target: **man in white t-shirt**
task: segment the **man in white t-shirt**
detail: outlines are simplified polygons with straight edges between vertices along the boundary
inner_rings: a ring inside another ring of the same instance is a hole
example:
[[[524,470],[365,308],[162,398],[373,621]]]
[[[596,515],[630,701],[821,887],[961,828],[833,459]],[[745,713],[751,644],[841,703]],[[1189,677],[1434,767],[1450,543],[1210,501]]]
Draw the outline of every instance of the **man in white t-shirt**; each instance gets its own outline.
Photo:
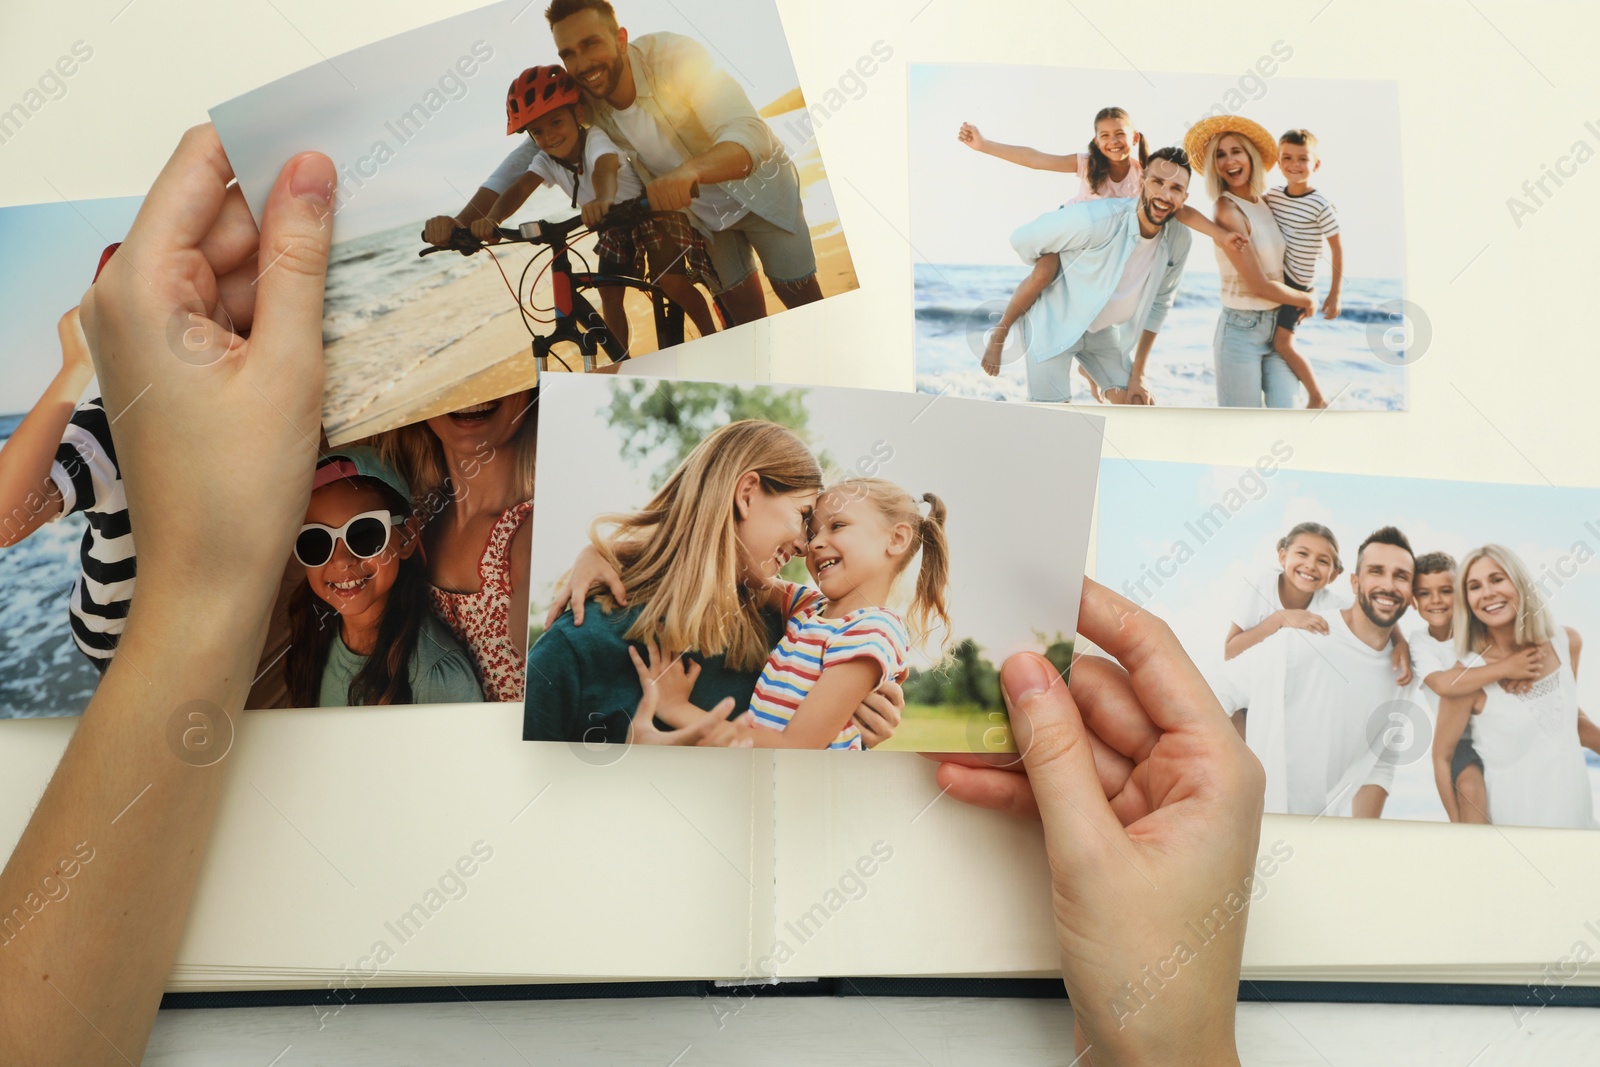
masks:
[[[1356,602],[1343,610],[1324,610],[1328,634],[1289,629],[1276,633],[1227,663],[1212,685],[1226,711],[1244,711],[1245,739],[1267,770],[1267,811],[1307,815],[1344,814],[1379,818],[1392,783],[1396,761],[1389,743],[1394,721],[1386,705],[1406,699],[1409,688],[1398,685],[1390,644],[1394,628],[1411,603],[1415,558],[1402,532],[1386,526],[1362,542],[1350,580]]]
[[[561,61],[584,90],[593,124],[630,154],[654,209],[685,210],[707,239],[721,288],[717,296],[732,325],[766,316],[766,303],[756,271],[757,263],[783,305],[793,308],[820,299],[816,259],[801,200],[798,171],[779,140],[732,77],[714,65],[705,47],[690,37],[661,31],[631,40],[607,0],[555,0],[545,12]],[[484,216],[506,189],[529,167],[531,145],[518,145],[457,216],[441,216],[427,221],[424,238],[436,244],[448,243],[450,229]]]

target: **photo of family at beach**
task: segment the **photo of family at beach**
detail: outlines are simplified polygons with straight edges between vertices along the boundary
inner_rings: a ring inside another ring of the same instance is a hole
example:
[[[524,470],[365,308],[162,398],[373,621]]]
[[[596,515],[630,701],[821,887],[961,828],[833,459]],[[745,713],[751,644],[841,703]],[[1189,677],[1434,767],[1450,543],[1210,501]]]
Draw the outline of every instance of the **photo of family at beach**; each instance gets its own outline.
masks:
[[[1582,709],[1600,696],[1591,672],[1579,672],[1584,637],[1600,630],[1600,491],[1295,472],[1268,462],[1246,469],[1107,461],[1102,471],[1098,579],[1169,621],[1267,772],[1267,812],[1589,829],[1600,825],[1600,726]]]
[[[536,391],[529,389],[463,407],[344,446],[323,446],[316,469],[305,471],[310,501],[281,580],[264,651],[245,707],[322,707],[522,700],[527,628],[528,563],[537,422]],[[112,430],[121,413],[106,410],[98,394],[89,346],[78,319],[77,302],[114,255],[141,202],[130,198],[0,209],[0,277],[0,322],[5,412],[0,419],[0,718],[67,715],[80,713],[117,650],[135,592],[137,556]]]
[[[543,371],[617,370],[626,361],[856,288],[855,273],[776,9],[771,2],[636,0],[553,0],[546,6],[508,0],[354,50],[229,101],[210,112],[250,205],[258,211],[283,159],[310,146],[325,151],[339,167],[324,332],[328,377],[323,420],[330,442],[337,445],[531,386]]]
[[[523,736],[524,740],[849,750],[1014,751],[998,694],[996,664],[1017,650],[1041,651],[1064,673],[1069,667],[1101,438],[1093,422],[959,401],[934,404],[910,394],[819,388],[741,386],[635,378],[554,376],[545,384],[541,433],[576,459],[541,466],[537,491],[544,502],[533,532],[533,604]],[[1052,456],[1053,493],[1010,493],[961,443],[975,435],[1008,454]]]
[[[1370,165],[1399,152],[1398,110],[1393,82],[1297,80],[1280,75],[1294,48],[1279,40],[1245,83],[1221,76],[982,65],[912,65],[910,74],[911,238],[914,254],[916,374],[918,391],[992,399],[1185,407],[1404,409],[1407,321],[1402,312],[1404,263],[1400,189],[1392,170]]]

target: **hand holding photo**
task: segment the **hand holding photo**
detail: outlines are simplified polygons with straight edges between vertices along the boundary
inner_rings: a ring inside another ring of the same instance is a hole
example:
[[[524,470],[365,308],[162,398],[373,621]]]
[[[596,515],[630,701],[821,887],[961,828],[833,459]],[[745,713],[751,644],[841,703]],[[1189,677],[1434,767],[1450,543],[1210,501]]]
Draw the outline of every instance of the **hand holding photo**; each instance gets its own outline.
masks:
[[[559,378],[547,382],[541,437],[545,448],[583,457],[578,463],[546,463],[538,479],[543,508],[533,534],[534,633],[530,633],[524,739],[850,750],[875,748],[938,752],[1012,751],[994,666],[1015,651],[1043,652],[1063,675],[1069,668],[1101,437],[1091,420],[889,393],[819,388],[740,387],[710,383]],[[1001,457],[1049,457],[1049,491],[1023,492],[974,459],[965,442],[976,439]]]

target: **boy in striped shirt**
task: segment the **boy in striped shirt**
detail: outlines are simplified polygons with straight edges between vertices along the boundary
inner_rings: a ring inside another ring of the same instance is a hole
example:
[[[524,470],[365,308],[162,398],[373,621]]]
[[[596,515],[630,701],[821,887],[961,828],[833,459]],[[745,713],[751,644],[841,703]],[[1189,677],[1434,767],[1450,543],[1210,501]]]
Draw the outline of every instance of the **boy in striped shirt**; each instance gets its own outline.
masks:
[[[1336,212],[1330,201],[1310,185],[1310,177],[1321,166],[1316,137],[1306,129],[1292,129],[1280,136],[1278,167],[1288,184],[1267,191],[1264,197],[1284,236],[1286,247],[1283,266],[1284,284],[1306,292],[1313,291],[1323,240],[1328,242],[1332,264],[1332,280],[1321,310],[1325,320],[1339,317],[1342,276],[1342,250]],[[1308,390],[1308,408],[1324,408],[1326,404],[1308,363],[1293,345],[1293,333],[1304,312],[1298,307],[1286,305],[1280,308],[1274,338],[1274,349]]]

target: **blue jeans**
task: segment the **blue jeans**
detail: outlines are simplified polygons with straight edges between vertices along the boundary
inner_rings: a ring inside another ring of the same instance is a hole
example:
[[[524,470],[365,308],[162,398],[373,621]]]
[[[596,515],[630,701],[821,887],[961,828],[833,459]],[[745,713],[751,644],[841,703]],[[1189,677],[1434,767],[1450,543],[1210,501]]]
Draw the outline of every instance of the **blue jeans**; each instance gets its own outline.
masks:
[[[1288,408],[1294,406],[1299,381],[1272,348],[1278,308],[1262,310],[1222,309],[1215,334],[1214,349],[1217,401],[1219,407],[1262,407],[1263,394],[1268,408]]]
[[[1118,340],[1118,327],[1114,325],[1102,330],[1083,334],[1074,344],[1051,358],[1037,362],[1025,355],[1029,400],[1035,402],[1067,402],[1071,400],[1073,363],[1079,362],[1103,393],[1106,389],[1127,387],[1131,376],[1131,363],[1127,361]]]

